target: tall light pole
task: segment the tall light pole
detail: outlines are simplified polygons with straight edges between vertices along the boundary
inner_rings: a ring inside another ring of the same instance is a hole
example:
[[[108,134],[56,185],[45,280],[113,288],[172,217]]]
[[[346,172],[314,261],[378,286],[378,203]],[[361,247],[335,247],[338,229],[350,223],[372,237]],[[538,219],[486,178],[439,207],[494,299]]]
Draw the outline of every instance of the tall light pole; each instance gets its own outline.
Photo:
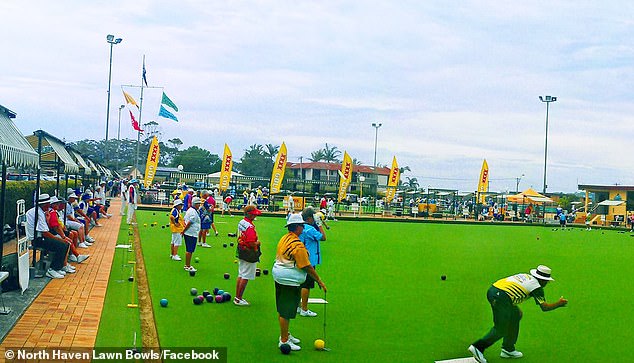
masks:
[[[519,193],[519,184],[523,176],[524,178],[525,174],[523,174],[519,177],[516,177],[516,193]]]
[[[372,123],[372,127],[376,128],[375,129],[375,137],[374,152],[374,156],[373,171],[375,175],[376,184],[375,191],[375,199],[373,205],[373,214],[375,211],[376,205],[378,197],[378,176],[376,168],[377,166],[377,148],[378,134],[378,130],[382,125],[382,123]]]
[[[109,72],[108,90],[107,99],[107,108],[106,129],[105,136],[104,155],[107,155],[108,136],[109,126],[110,101],[111,85],[112,63],[113,45],[121,43],[122,38],[117,38],[113,35],[109,34],[107,37],[107,41],[110,45],[110,49]],[[105,163],[105,156],[104,161]]]
[[[117,148],[117,163],[116,165],[117,169],[117,173],[119,170],[120,150],[120,143],[121,145],[120,136],[121,116],[121,112],[125,105],[120,105],[120,106],[118,110],[118,124],[117,141],[118,139]]]
[[[540,101],[545,102],[547,105],[546,118],[545,141],[544,163],[543,184],[543,194],[545,195],[547,187],[546,177],[547,173],[547,155],[548,135],[548,131],[549,109],[549,103],[557,101],[557,97],[547,95],[543,97],[539,96]]]

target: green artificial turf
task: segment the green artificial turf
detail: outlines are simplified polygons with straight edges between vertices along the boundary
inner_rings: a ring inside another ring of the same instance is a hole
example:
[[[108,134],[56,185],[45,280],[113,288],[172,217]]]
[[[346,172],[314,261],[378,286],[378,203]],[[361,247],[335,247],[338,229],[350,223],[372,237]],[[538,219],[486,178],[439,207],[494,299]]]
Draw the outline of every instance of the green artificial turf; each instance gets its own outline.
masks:
[[[262,276],[249,283],[244,296],[253,306],[237,307],[230,303],[194,305],[189,290],[195,286],[199,292],[217,287],[234,294],[237,266],[234,262],[235,248],[223,248],[221,244],[235,241],[226,234],[235,231],[240,217],[215,216],[220,237],[208,236],[212,249],[197,248],[195,255],[202,261],[192,264],[199,270],[194,278],[183,270],[183,263],[169,260],[170,231],[160,226],[168,223],[167,212],[137,211],[140,233],[161,347],[228,347],[229,362],[359,362],[396,361],[427,362],[468,356],[467,346],[485,334],[492,325],[492,316],[486,298],[486,290],[495,280],[545,264],[551,267],[556,281],[545,288],[547,301],[552,302],[562,295],[571,300],[568,307],[543,314],[531,299],[520,305],[524,313],[517,349],[524,352],[523,362],[628,362],[633,322],[629,302],[634,289],[631,284],[634,237],[616,231],[554,230],[550,227],[346,221],[331,222],[327,241],[322,244],[323,265],[317,269],[328,288],[326,344],[330,352],[315,351],[312,347],[314,339],[323,338],[324,305],[310,306],[320,315],[315,318],[298,317],[291,322],[291,332],[302,340],[303,350],[284,357],[277,348],[279,329],[274,300],[273,276]],[[271,267],[277,242],[285,232],[283,218],[259,217],[255,223],[263,245],[262,269]],[[490,362],[501,362],[499,342],[484,354]],[[159,306],[161,297],[170,300],[167,309]],[[323,297],[323,292],[314,289],[312,297]],[[231,280],[222,279],[225,272],[231,273]],[[159,226],[149,227],[155,220]]]
[[[111,271],[99,328],[95,346],[101,348],[113,348],[118,347],[133,348],[134,336],[135,331],[137,335],[137,348],[142,346],[139,312],[138,308],[128,308],[127,305],[132,299],[136,299],[136,285],[128,280],[132,273],[132,265],[127,262],[134,259],[134,254],[126,249],[115,249]],[[129,244],[128,226],[124,220],[121,224],[116,244]],[[109,242],[96,242],[100,243],[111,243]]]

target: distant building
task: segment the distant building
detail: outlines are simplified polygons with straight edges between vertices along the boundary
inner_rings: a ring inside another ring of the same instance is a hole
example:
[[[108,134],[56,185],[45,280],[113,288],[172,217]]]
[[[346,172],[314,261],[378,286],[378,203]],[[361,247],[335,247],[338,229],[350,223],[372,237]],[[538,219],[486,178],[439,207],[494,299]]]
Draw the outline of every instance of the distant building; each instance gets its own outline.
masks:
[[[585,199],[584,204],[585,210],[589,210],[594,214],[603,216],[600,220],[600,224],[608,224],[613,223],[618,224],[622,224],[627,216],[634,211],[634,186],[614,185],[578,185],[579,190],[585,191]]]
[[[141,180],[143,179],[143,174],[134,166],[128,166],[120,170],[120,175],[125,178],[131,177],[134,178]]]
[[[342,164],[338,163],[316,162],[299,163],[287,162],[285,179],[285,183],[290,188],[296,190],[304,190],[307,192],[322,192],[323,190],[320,185],[330,189],[337,189],[339,181],[338,171],[341,170]],[[353,166],[351,191],[358,190],[360,183],[359,176],[365,177],[364,184],[364,189],[368,188],[372,191],[376,191],[377,187],[379,192],[385,192],[390,169],[385,167],[377,167],[375,172],[374,166],[358,165]],[[303,181],[308,185],[302,185]]]

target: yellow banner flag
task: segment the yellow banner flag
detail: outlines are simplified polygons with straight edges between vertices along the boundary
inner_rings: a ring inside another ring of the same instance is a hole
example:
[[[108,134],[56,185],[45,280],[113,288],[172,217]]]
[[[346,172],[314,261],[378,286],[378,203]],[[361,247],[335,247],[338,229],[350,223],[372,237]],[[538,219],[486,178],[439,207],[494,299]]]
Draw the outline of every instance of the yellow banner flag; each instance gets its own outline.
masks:
[[[221,167],[221,171],[219,185],[219,189],[222,193],[227,190],[229,186],[231,178],[232,166],[233,162],[232,159],[232,155],[230,150],[227,144],[225,144],[222,162]]]
[[[386,192],[386,200],[389,204],[394,198],[396,194],[397,187],[400,179],[400,172],[398,164],[395,155],[393,161],[388,180]]]
[[[273,168],[270,187],[270,194],[276,194],[280,192],[284,176],[287,158],[287,149],[285,143],[283,142],[277,155]]]
[[[346,199],[347,189],[350,184],[352,178],[353,168],[353,163],[352,159],[348,153],[344,150],[344,156],[343,158],[341,170],[339,171],[340,181],[339,189],[338,194],[338,202],[341,202],[345,197]]]
[[[157,168],[160,154],[160,149],[158,140],[156,136],[154,136],[151,143],[149,148],[146,166],[145,176],[144,183],[145,188],[149,188],[153,180],[156,173]]]
[[[488,192],[489,182],[489,168],[486,159],[484,159],[481,171],[477,189],[478,195],[478,199],[479,203],[485,203],[486,194],[484,193]]]

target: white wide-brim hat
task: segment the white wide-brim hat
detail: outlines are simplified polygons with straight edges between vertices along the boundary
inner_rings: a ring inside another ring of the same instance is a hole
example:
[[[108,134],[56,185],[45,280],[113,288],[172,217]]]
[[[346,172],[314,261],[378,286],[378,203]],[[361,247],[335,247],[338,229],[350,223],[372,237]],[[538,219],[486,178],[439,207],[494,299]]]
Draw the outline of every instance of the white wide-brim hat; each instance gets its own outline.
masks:
[[[536,269],[532,269],[530,270],[530,274],[534,277],[538,279],[550,281],[554,281],[554,280],[551,276],[551,269],[548,267],[544,265],[539,265]]]
[[[287,227],[292,224],[304,224],[306,223],[302,217],[302,215],[298,213],[296,214],[291,214],[288,219],[286,225],[283,227]]]
[[[184,202],[180,199],[175,199],[173,203],[173,207],[175,207],[179,205],[182,205],[183,203]]]

